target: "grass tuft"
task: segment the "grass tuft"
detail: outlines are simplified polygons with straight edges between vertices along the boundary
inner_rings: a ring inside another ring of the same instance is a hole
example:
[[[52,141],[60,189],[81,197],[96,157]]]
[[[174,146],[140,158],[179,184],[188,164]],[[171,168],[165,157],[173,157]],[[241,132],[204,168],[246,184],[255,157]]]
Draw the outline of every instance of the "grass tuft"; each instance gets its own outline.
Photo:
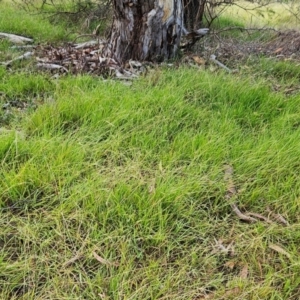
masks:
[[[36,43],[43,42],[56,42],[68,39],[72,36],[74,28],[72,28],[71,31],[63,24],[51,24],[49,20],[46,15],[36,15],[36,13],[29,13],[23,10],[18,9],[8,1],[2,1],[0,4],[0,31],[24,36],[26,37],[33,38]]]

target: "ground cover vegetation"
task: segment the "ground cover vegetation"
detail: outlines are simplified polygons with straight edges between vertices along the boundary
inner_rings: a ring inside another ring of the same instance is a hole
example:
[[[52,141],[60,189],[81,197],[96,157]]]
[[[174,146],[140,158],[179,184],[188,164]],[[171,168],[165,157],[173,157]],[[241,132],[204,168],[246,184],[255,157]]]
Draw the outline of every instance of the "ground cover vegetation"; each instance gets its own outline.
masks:
[[[297,61],[254,56],[246,60],[241,61],[239,72],[228,73],[213,66],[198,68],[175,64],[149,68],[147,73],[128,85],[112,79],[86,75],[53,77],[53,74],[36,71],[31,62],[21,62],[8,68],[0,66],[0,159],[0,299],[255,299],[300,299],[299,254],[300,200],[299,165],[300,145],[299,66]],[[52,23],[39,15],[30,16],[3,1],[0,4],[0,31],[37,37],[41,43],[66,41],[66,24]],[[6,40],[0,40],[0,58],[4,61],[18,54]],[[241,221],[233,211],[233,203],[245,214],[250,213],[259,221],[251,223]],[[24,24],[27,20],[30,25],[24,32]]]

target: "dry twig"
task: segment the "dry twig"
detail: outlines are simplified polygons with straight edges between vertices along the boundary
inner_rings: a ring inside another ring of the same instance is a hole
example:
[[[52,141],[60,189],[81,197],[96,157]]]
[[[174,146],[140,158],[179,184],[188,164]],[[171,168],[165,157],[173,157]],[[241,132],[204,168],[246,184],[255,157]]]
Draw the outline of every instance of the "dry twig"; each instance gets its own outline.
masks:
[[[228,72],[230,73],[233,71],[219,61],[217,60],[215,55],[211,55],[210,58],[211,62],[212,61],[220,67],[224,69]]]
[[[108,266],[115,266],[115,267],[119,265],[120,264],[111,262],[108,260],[101,257],[94,251],[92,252],[94,253],[92,253],[95,259],[102,264]]]
[[[63,266],[65,268],[69,266],[75,262],[83,257],[83,255],[79,253],[76,254],[76,255],[64,263]]]
[[[265,221],[266,223],[273,224],[273,222],[271,220],[264,216],[260,214],[256,213],[249,212],[245,215],[250,216],[255,217],[255,218]]]
[[[13,34],[11,34],[0,32],[0,38],[6,38],[11,42],[15,44],[33,43],[33,39],[28,38],[21,36]]]
[[[233,176],[233,167],[230,165],[225,165],[225,171],[224,169],[225,174],[224,175],[224,179],[227,183],[227,190],[225,198],[226,198],[230,205],[233,211],[238,217],[240,219],[247,222],[254,222],[258,221],[256,219],[246,215],[242,213],[239,209],[236,204],[231,202],[232,198],[236,196],[237,194],[237,192],[232,178]]]
[[[290,225],[289,224],[288,221],[286,221],[282,215],[274,213],[268,206],[266,210],[268,212],[270,216],[274,218],[277,222],[282,224],[286,226]]]
[[[60,65],[56,64],[46,63],[37,63],[37,65],[36,66],[41,69],[56,70],[62,70],[68,73],[68,70],[64,67]]]

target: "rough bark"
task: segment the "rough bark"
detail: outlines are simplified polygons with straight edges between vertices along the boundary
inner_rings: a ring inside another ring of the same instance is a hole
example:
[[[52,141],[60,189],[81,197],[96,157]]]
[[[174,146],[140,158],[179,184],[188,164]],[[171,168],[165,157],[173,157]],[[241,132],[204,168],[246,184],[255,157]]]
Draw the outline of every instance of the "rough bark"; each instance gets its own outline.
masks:
[[[203,25],[203,19],[204,15],[205,7],[206,6],[208,1],[206,0],[183,0],[184,8],[184,24],[188,31],[191,31],[196,29]]]
[[[111,34],[105,52],[119,62],[123,62],[131,59],[143,61],[158,61],[174,57],[179,47],[183,25],[183,10],[181,0],[113,0],[114,10],[114,20],[112,25]]]

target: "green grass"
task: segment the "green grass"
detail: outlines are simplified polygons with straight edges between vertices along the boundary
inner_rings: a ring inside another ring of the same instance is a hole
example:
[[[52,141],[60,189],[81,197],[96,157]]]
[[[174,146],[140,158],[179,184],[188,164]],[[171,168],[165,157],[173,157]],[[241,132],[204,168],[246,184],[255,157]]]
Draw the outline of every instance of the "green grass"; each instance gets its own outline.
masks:
[[[0,1],[0,32],[10,33],[32,38],[34,39],[35,43],[44,42],[56,42],[69,39],[74,36],[74,28],[69,28],[61,24],[51,24],[48,19],[46,15],[36,13],[38,12],[33,12],[30,14],[23,10],[20,10],[9,1]]]
[[[290,83],[297,80],[296,79],[300,76],[300,71],[299,64],[296,62],[283,61],[279,61],[269,58],[270,59],[262,58],[258,66],[263,76],[268,77],[272,77],[276,78],[281,81]]]
[[[298,173],[300,149],[299,134],[299,96],[287,97],[271,92],[264,81],[184,69],[156,71],[129,87],[117,82],[105,82],[85,76],[65,79],[47,84],[41,78],[39,83],[30,87],[39,93],[52,92],[53,98],[1,132],[0,154],[2,165],[0,173],[1,227],[0,273],[1,299],[7,299],[115,299],[196,299],[207,292],[219,300],[238,287],[234,299],[297,299],[299,280],[299,188]],[[240,192],[237,202],[241,209],[266,214],[267,207],[284,215],[291,225],[284,227],[275,223],[271,225],[261,222],[251,225],[243,223],[236,218],[225,199],[227,186],[223,178],[225,162],[232,164],[235,170],[234,181]],[[215,241],[221,239],[226,246],[232,243],[235,250],[230,256],[214,250]],[[277,244],[291,254],[290,259],[270,249],[269,244]],[[113,264],[106,265],[94,259],[93,251]],[[247,278],[241,278],[239,274],[245,265],[249,265]],[[2,85],[2,89],[11,85],[12,78]],[[30,80],[23,75],[23,87]],[[229,262],[235,266],[231,269],[226,267]],[[76,261],[68,263],[75,256]]]
[[[295,29],[299,28],[299,5],[298,1],[269,1],[269,5],[261,5],[262,3],[254,3],[251,1],[239,0],[235,2],[239,5],[228,6],[224,12],[223,16],[239,22],[242,20],[246,27],[270,27],[290,29]]]
[[[241,38],[245,39],[245,38],[244,30],[241,29],[245,28],[245,26],[243,22],[239,20],[236,20],[226,16],[227,15],[220,15],[218,18],[213,21],[211,28],[217,32],[219,32],[219,36],[224,37],[228,37]]]
[[[24,71],[15,72],[10,74],[2,67],[0,67],[0,104],[1,108],[0,113],[0,126],[7,125],[13,120],[17,120],[23,115],[25,111],[31,110],[51,96],[51,92],[55,89],[55,85],[50,81],[48,77],[38,74],[29,74]]]

